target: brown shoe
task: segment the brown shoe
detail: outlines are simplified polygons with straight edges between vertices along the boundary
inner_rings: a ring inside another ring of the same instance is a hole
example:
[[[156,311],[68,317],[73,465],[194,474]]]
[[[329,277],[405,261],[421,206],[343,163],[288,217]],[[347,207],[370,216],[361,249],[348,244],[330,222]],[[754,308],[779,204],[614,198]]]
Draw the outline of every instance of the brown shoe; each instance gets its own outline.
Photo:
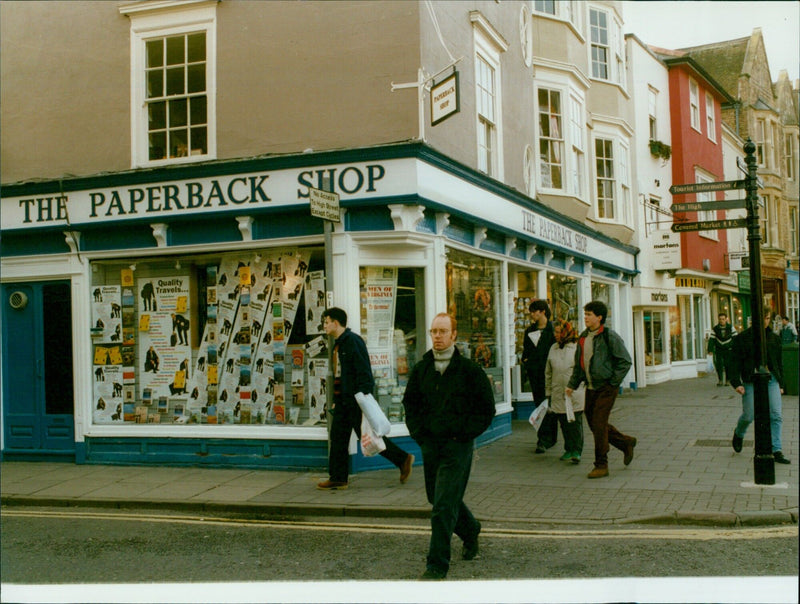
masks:
[[[317,484],[317,489],[324,490],[343,490],[348,488],[348,483],[336,481],[327,480]]]
[[[408,454],[405,460],[400,468],[400,480],[401,484],[405,484],[411,474],[415,458],[413,454]]]
[[[587,476],[590,479],[605,477],[609,475],[608,468],[595,467]]]
[[[625,466],[629,465],[633,459],[634,455],[634,448],[637,443],[637,438],[633,437],[627,446],[624,452],[623,462]]]

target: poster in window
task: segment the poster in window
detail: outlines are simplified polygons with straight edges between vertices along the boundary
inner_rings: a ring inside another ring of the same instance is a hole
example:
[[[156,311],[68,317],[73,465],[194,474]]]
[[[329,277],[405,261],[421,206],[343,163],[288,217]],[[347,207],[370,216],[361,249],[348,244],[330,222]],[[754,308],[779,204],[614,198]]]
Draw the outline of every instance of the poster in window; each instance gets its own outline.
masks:
[[[97,286],[93,288],[92,315],[93,337],[97,336],[102,342],[121,342],[122,322],[122,314],[121,291],[119,286]]]
[[[140,293],[140,324],[143,317],[149,317],[148,329],[140,332],[138,340],[139,360],[139,380],[140,396],[145,388],[150,388],[154,396],[178,396],[186,394],[186,378],[190,372],[191,346],[191,335],[190,310],[187,302],[185,311],[179,312],[179,299],[189,300],[190,275],[180,274],[161,278],[144,278],[137,281],[137,289]],[[177,384],[175,378],[177,371],[186,371],[182,384]]]

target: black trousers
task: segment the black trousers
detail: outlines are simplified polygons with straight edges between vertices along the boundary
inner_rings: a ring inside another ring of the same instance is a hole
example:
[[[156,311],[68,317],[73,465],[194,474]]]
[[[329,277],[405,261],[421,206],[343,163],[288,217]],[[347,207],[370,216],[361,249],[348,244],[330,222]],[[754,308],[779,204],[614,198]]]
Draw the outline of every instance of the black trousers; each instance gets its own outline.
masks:
[[[453,533],[466,542],[476,539],[481,527],[463,501],[470,473],[473,454],[474,440],[465,443],[449,440],[440,442],[420,444],[423,457],[426,493],[428,500],[432,505],[431,520],[431,534],[426,568],[448,572],[451,556],[451,540]]]
[[[340,482],[347,482],[349,475],[349,454],[348,449],[351,432],[354,431],[360,440],[361,428],[362,411],[354,400],[345,404],[340,401],[336,401],[332,410],[332,421],[330,434],[329,461],[329,475],[331,481]],[[391,462],[399,468],[406,459],[408,454],[396,445],[387,437],[382,437],[387,448],[379,454]]]
[[[713,354],[713,361],[718,377],[718,382],[725,382],[727,377],[728,381],[729,379],[730,360],[731,350],[730,349],[724,348],[718,345]]]

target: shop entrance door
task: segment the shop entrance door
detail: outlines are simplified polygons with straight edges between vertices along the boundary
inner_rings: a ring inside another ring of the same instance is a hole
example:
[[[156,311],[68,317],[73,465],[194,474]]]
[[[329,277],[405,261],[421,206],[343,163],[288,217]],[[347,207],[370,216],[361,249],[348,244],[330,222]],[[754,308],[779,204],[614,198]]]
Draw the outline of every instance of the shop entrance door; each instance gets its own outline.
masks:
[[[69,281],[17,284],[4,284],[0,290],[2,297],[2,350],[4,455],[20,455],[75,456],[74,413],[71,298]]]

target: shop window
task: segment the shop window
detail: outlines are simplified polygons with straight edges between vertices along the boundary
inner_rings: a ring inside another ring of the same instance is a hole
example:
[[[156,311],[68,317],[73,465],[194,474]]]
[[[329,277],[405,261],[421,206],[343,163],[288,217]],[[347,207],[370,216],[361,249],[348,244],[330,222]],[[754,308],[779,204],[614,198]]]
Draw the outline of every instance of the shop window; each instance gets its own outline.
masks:
[[[531,302],[538,298],[537,287],[538,271],[519,271],[517,275],[517,295],[514,301],[514,325],[515,347],[515,365],[521,365],[525,330],[531,325],[531,316],[528,309]],[[526,371],[521,371],[521,391],[530,393],[531,389]]]
[[[240,424],[311,425],[325,422],[326,385],[328,369],[327,340],[322,329],[321,315],[324,309],[324,252],[319,248],[287,248],[190,257],[94,262],[92,272],[93,416],[94,424],[150,423],[189,424]]]
[[[652,366],[660,365],[665,363],[663,340],[663,326],[665,321],[664,317],[665,313],[656,311],[645,311],[644,316],[645,348],[645,365]]]
[[[738,296],[732,296],[732,310],[729,315],[731,319],[734,328],[738,333],[745,329],[744,318],[744,310],[743,305]]]
[[[678,305],[670,308],[670,323],[671,357],[672,361],[685,361],[705,357],[704,344],[704,334],[702,316],[702,295],[678,295]]]
[[[360,267],[360,291],[361,299],[360,334],[366,341],[376,385],[375,395],[382,409],[391,422],[399,422],[405,420],[402,399],[410,370],[426,350],[424,303],[424,272],[422,268],[374,267]]]
[[[547,285],[548,289],[547,296],[551,309],[552,315],[551,320],[562,319],[569,321],[579,332],[582,327],[582,313],[579,313],[578,302],[578,283],[576,278],[570,276],[548,273]]]
[[[457,319],[457,332],[456,345],[461,353],[480,364],[485,370],[492,380],[496,397],[502,396],[503,388],[502,353],[499,324],[501,318],[500,299],[500,262],[453,249],[448,249],[446,269],[447,311]]]
[[[604,325],[613,328],[613,288],[610,284],[592,281],[591,286],[592,300],[597,300],[602,302],[608,307],[608,316],[606,317]]]

